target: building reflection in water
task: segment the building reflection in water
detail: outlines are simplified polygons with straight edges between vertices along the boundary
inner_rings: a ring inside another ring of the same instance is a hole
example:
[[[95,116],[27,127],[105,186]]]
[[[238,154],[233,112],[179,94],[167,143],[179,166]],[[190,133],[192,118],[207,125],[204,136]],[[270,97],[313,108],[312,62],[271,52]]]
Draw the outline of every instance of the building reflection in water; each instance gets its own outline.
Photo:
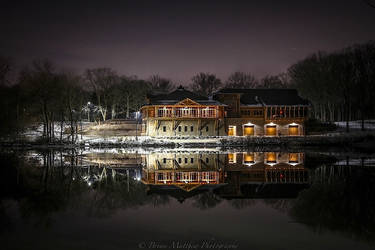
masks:
[[[197,153],[199,154],[179,153],[149,154],[142,157],[142,183],[163,187],[172,186],[180,188],[186,191],[190,191],[198,187],[213,188],[223,185],[231,185],[240,186],[246,184],[308,184],[308,172],[304,167],[304,154],[295,152],[291,153],[287,152],[243,152],[239,153],[220,154],[212,153]]]
[[[259,191],[266,191],[263,195],[267,197],[293,197],[309,183],[309,177],[308,170],[304,167],[305,155],[299,152],[238,152],[234,153],[204,152],[193,153],[187,152],[164,152],[162,153],[136,154],[118,154],[102,153],[88,154],[83,157],[83,163],[105,169],[106,174],[110,171],[120,173],[125,173],[133,179],[138,180],[147,185],[152,192],[172,190],[177,188],[187,192],[197,189],[202,190],[213,190],[221,196],[240,197],[254,197],[263,194]]]

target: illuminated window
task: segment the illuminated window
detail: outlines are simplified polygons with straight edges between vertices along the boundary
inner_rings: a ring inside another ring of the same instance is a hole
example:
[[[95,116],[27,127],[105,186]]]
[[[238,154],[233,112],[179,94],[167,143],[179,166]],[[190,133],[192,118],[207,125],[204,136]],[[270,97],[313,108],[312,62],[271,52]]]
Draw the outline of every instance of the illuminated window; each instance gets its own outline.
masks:
[[[244,125],[243,131],[243,135],[246,136],[253,136],[254,134],[254,126],[252,125]]]
[[[276,125],[267,125],[266,128],[266,135],[269,136],[276,136]]]
[[[245,164],[254,163],[254,154],[252,153],[243,153],[243,163]]]
[[[272,152],[270,152],[266,154],[266,162],[269,163],[276,163],[276,153]]]
[[[299,130],[298,132],[298,125],[289,125],[289,130],[288,128],[289,132],[289,135],[292,136],[298,136],[299,132],[298,134]]]
[[[232,153],[229,153],[228,156],[228,162],[231,163],[236,163],[236,154]]]
[[[229,126],[228,129],[228,136],[236,136],[236,126]]]
[[[299,161],[298,153],[290,153],[289,156],[289,163],[298,163]]]

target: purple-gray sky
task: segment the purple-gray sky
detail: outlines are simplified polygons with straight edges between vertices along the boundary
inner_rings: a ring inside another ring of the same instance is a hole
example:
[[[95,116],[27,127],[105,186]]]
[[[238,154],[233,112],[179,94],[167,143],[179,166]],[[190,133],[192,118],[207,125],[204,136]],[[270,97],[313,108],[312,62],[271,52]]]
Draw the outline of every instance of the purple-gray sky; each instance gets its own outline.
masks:
[[[293,63],[318,50],[331,51],[353,44],[375,39],[375,8],[370,7],[360,0],[270,1],[164,1],[86,1],[81,3],[77,1],[45,1],[28,1],[24,3],[9,2],[1,5],[0,14],[1,23],[0,55],[10,56],[20,64],[28,63],[37,58],[47,58],[59,65],[71,69],[76,69],[80,72],[87,68],[107,66],[115,69],[119,74],[137,75],[141,78],[146,78],[155,73],[181,83],[189,83],[191,77],[198,72],[211,72],[224,79],[232,72],[237,70],[254,73],[258,78],[268,74],[277,74],[283,72]]]

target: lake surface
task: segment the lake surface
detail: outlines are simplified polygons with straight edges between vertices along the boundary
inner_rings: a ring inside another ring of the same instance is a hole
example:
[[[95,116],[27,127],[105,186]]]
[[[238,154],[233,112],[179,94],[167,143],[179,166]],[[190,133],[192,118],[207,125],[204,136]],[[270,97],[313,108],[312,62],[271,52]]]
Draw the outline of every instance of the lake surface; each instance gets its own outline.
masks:
[[[135,150],[103,149],[85,149],[87,150],[4,151],[0,153],[1,170],[0,239],[1,249],[308,249],[375,249],[375,156],[358,153],[346,152],[279,152],[255,150],[249,152],[186,149],[146,151],[142,149]]]

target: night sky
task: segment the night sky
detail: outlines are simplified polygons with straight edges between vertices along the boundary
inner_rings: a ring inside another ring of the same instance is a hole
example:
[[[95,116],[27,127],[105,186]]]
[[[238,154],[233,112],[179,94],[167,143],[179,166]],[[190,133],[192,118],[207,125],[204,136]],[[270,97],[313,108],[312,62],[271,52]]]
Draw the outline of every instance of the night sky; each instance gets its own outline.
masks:
[[[53,1],[28,1],[22,4],[12,0],[2,4],[0,11],[0,28],[1,32],[0,47],[0,55],[11,56],[20,66],[38,58],[47,58],[64,68],[75,69],[80,72],[87,68],[98,67],[111,67],[121,74],[137,75],[141,78],[146,78],[153,74],[159,74],[181,83],[189,83],[191,77],[198,72],[212,72],[224,79],[231,72],[239,70],[254,73],[258,78],[268,74],[277,74],[283,72],[293,63],[318,50],[331,51],[353,44],[375,39],[375,8],[370,7],[360,0],[273,1],[252,1],[116,1],[85,1],[84,3],[64,1],[57,3]]]

